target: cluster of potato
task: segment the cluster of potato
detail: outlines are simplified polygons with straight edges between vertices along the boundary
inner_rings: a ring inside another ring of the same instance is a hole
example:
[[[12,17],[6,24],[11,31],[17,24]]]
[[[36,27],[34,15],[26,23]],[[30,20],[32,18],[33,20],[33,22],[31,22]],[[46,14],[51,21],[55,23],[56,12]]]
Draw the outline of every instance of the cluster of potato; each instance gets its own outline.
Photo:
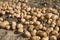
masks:
[[[27,6],[27,4],[26,3],[22,3],[22,18],[21,22],[29,27],[27,28],[28,32],[25,34],[27,37],[31,37],[31,40],[57,40],[57,39],[60,34],[59,35],[60,27],[60,21],[59,23],[60,19],[59,15],[60,15],[58,11],[55,9],[50,7],[48,8],[44,7],[40,9],[39,8]]]
[[[16,30],[16,28],[18,32],[23,33],[25,33],[23,34],[27,37],[32,39],[30,40],[57,40],[57,38],[60,38],[59,34],[60,36],[60,34],[59,30],[60,32],[60,15],[59,17],[60,13],[55,9],[50,7],[48,8],[44,7],[40,9],[41,8],[31,7],[27,5],[28,0],[17,0],[13,1],[15,0],[8,2],[0,2],[0,27],[3,28]]]

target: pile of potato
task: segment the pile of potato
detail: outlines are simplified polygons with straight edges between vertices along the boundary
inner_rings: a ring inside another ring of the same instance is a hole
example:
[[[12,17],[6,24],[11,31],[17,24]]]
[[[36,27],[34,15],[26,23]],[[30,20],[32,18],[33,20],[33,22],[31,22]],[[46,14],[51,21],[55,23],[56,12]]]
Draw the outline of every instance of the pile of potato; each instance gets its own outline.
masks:
[[[44,7],[40,9],[41,8],[32,7],[27,5],[28,0],[13,0],[9,2],[0,2],[0,27],[6,29],[4,28],[9,29],[11,29],[16,30],[16,28],[19,33],[24,33],[24,35],[32,40],[57,40],[57,38],[60,38],[60,12],[59,14],[58,10],[55,9],[50,7],[48,8]]]

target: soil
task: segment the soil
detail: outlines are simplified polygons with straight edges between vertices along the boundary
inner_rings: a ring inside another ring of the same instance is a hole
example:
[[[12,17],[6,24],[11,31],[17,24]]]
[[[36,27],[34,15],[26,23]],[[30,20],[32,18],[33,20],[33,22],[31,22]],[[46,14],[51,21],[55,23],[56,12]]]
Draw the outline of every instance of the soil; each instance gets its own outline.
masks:
[[[18,33],[15,30],[12,31],[12,30],[6,30],[6,29],[2,29],[0,28],[0,40],[29,40],[29,38],[24,37],[23,33]],[[27,4],[32,7],[35,6],[35,7],[41,8],[45,6],[45,7],[52,7],[56,9],[60,12],[60,0],[53,0],[50,2],[48,0],[29,0],[29,2]],[[2,1],[9,1],[9,0],[2,0]],[[60,40],[59,37],[58,40]],[[44,4],[46,4],[46,6]],[[0,0],[1,1],[1,0]],[[34,2],[35,1],[35,2]]]

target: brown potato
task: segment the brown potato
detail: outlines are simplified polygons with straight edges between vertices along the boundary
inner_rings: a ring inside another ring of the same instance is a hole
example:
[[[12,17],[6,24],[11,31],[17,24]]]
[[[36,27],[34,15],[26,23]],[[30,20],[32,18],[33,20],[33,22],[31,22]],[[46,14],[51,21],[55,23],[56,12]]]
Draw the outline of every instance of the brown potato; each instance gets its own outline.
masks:
[[[31,37],[31,35],[29,31],[25,31],[24,33],[26,37],[29,37],[27,38]]]
[[[18,28],[23,28],[23,24],[17,24],[17,28],[20,29]]]
[[[52,36],[54,35],[50,36],[50,40],[57,40],[56,36]]]
[[[10,25],[6,25],[6,29],[10,29]]]
[[[23,28],[19,28],[18,31],[18,32],[22,33],[23,32]]]

